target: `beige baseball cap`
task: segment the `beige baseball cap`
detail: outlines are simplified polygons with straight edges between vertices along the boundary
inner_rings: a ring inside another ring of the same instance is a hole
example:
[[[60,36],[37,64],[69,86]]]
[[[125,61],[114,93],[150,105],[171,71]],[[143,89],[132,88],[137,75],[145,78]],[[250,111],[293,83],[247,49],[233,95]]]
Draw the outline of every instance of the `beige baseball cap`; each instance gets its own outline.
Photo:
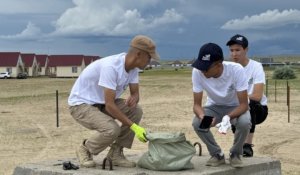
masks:
[[[160,58],[159,54],[156,51],[156,46],[153,40],[150,38],[146,36],[142,35],[136,35],[132,40],[130,44],[130,46],[144,51],[146,52],[150,55],[152,59],[159,60]]]

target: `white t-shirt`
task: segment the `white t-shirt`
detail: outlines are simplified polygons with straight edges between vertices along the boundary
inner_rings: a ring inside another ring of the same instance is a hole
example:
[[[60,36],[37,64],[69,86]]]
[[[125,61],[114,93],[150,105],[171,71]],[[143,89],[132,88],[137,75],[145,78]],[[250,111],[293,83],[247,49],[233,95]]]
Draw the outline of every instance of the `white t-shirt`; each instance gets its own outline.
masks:
[[[105,104],[104,91],[103,87],[115,90],[116,94],[116,98],[119,98],[126,89],[129,84],[136,84],[139,82],[138,77],[138,68],[132,69],[127,73],[125,69],[125,59],[126,53],[121,53],[121,54],[109,56],[95,61],[86,67],[80,75],[76,81],[71,91],[70,95],[68,99],[68,104],[71,106],[79,105],[84,103],[87,104]]]
[[[249,59],[249,63],[244,67],[248,83],[248,95],[252,94],[253,92],[254,85],[257,84],[261,83],[265,84],[265,74],[262,66],[259,62]],[[262,98],[260,102],[263,105],[267,105],[267,99],[265,95],[263,94]]]
[[[239,102],[237,96],[237,92],[247,90],[248,85],[244,70],[244,68],[239,64],[227,61],[223,61],[223,71],[220,77],[216,78],[206,78],[203,73],[199,70],[194,68],[192,74],[193,92],[198,93],[206,90],[207,96],[207,101],[206,105],[217,105],[234,106],[238,106]]]

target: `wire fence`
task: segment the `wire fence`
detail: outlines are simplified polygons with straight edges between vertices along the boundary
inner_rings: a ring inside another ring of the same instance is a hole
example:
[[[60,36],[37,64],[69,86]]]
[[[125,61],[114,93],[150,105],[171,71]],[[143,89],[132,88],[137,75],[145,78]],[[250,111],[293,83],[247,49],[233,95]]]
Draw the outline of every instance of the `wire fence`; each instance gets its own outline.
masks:
[[[288,122],[290,122],[291,105],[292,106],[296,106],[300,104],[299,101],[300,101],[298,98],[291,98],[294,94],[294,97],[296,97],[297,94],[299,94],[300,88],[299,83],[300,85],[300,82],[296,80],[281,80],[271,79],[267,79],[266,82],[265,94],[266,94],[269,103],[282,103],[287,105],[287,110]],[[297,109],[296,107],[295,110]]]

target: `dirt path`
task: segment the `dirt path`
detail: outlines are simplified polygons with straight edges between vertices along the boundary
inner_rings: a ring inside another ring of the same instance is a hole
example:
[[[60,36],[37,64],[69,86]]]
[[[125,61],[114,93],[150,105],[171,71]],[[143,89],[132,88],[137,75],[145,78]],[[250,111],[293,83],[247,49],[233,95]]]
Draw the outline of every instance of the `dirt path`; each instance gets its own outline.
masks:
[[[69,157],[75,157],[74,150],[80,143],[83,138],[87,138],[93,131],[87,130],[76,123],[69,114],[67,103],[68,91],[72,85],[74,80],[38,80],[33,79],[33,86],[39,89],[37,92],[26,86],[24,92],[17,92],[22,97],[7,98],[15,95],[12,91],[0,98],[0,174],[8,175],[12,173],[16,165],[29,162],[33,162],[50,159],[57,159]],[[189,76],[183,77],[155,77],[142,77],[141,84],[141,99],[140,103],[144,111],[144,116],[141,123],[148,131],[156,132],[161,131],[171,132],[174,131],[180,131],[185,133],[187,138],[192,142],[201,142],[193,130],[191,124],[193,115],[192,108],[192,99],[191,80]],[[282,170],[283,174],[296,175],[300,174],[300,168],[298,165],[300,162],[300,119],[297,112],[291,112],[291,122],[287,124],[287,108],[284,99],[280,99],[277,103],[270,101],[269,106],[270,113],[266,121],[262,124],[257,126],[254,141],[255,156],[270,156],[279,159],[282,164]],[[222,147],[227,156],[233,140],[231,132],[225,136],[218,134],[216,129],[212,129],[217,141]],[[56,128],[55,103],[55,95],[49,95],[57,89],[62,93],[60,96],[60,127]],[[135,140],[132,150],[125,150],[125,154],[147,151],[147,144],[143,144]],[[44,92],[40,89],[43,84],[47,84],[52,87],[47,87]],[[299,109],[300,103],[294,103],[293,109]],[[299,99],[299,95],[293,94],[293,99]],[[202,154],[208,154],[205,146]],[[11,82],[10,86],[17,86]],[[0,84],[0,87],[5,85]]]

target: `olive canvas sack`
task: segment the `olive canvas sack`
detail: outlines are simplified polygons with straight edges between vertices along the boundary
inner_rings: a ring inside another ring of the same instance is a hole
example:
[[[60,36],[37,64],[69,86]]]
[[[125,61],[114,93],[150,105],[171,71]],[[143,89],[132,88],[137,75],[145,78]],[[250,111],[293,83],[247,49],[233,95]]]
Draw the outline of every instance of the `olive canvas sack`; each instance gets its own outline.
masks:
[[[148,145],[148,151],[141,156],[137,163],[138,166],[144,168],[152,170],[165,171],[174,171],[194,168],[193,163],[192,165],[191,160],[196,151],[194,147],[190,142],[186,140],[184,133],[178,132],[174,133],[148,133],[146,136],[149,142]]]

